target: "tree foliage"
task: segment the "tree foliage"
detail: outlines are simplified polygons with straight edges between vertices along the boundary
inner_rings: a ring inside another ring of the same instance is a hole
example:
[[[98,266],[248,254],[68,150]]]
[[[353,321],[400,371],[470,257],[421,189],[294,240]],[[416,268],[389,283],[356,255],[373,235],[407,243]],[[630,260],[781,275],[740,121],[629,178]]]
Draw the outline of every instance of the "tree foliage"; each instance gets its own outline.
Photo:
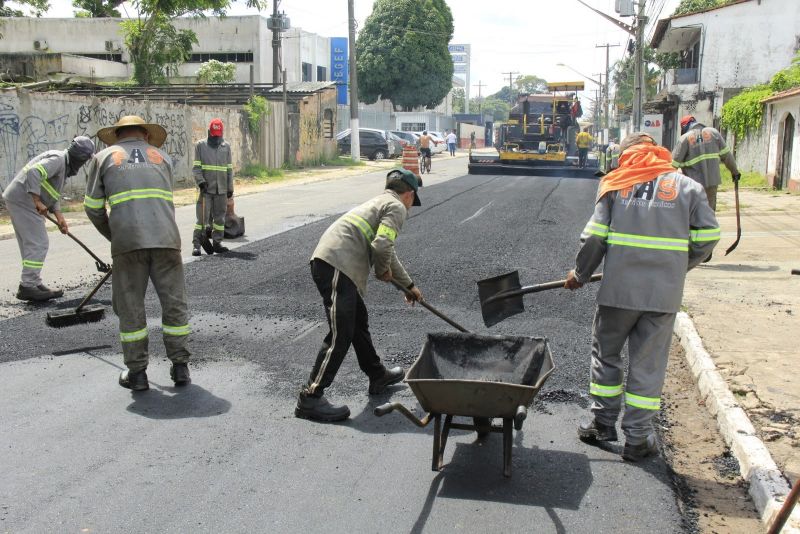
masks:
[[[733,0],[681,0],[672,15],[674,16],[687,14],[705,10],[727,4]]]
[[[121,6],[124,0],[73,0],[72,4],[77,10],[74,15],[79,18],[96,18],[121,17],[121,13],[117,8]]]
[[[635,74],[635,55],[627,55],[613,66],[612,80],[615,88],[615,101],[618,109],[623,109],[632,106]],[[646,46],[644,50],[644,56],[647,66],[647,71],[645,75],[645,100],[655,97],[659,80],[663,70],[677,67],[680,63],[680,57],[676,54],[657,53],[653,48]]]
[[[453,19],[449,8],[444,0],[376,0],[373,9],[358,37],[356,46],[359,99],[365,103],[373,103],[381,98],[390,99],[394,106],[407,110],[420,106],[433,108],[443,100],[452,88],[453,67],[448,45],[453,33]]]
[[[50,8],[49,0],[16,0],[9,2],[5,0],[0,0],[0,17],[22,17],[27,15],[26,10],[35,16],[39,17]]]
[[[227,62],[221,62],[213,59],[203,63],[196,73],[200,83],[209,84],[227,84],[234,81],[236,74],[236,67],[235,63]]]
[[[134,65],[134,77],[139,84],[146,85],[165,83],[170,69],[174,69],[189,58],[193,45],[198,43],[195,33],[190,30],[177,30],[172,25],[172,19],[183,16],[203,17],[208,13],[223,17],[233,0],[132,0],[131,3],[139,14],[138,18],[122,22],[124,39]],[[247,6],[259,9],[266,7],[266,0],[247,0]]]
[[[534,75],[525,75],[519,77],[515,80],[514,85],[518,93],[523,94],[544,94],[549,93],[546,80]]]
[[[465,90],[462,88],[454,88],[452,91],[452,103],[453,113],[465,113]]]
[[[484,115],[491,114],[495,121],[500,121],[507,120],[510,112],[511,106],[508,101],[500,99],[493,95],[492,96],[481,98],[470,98],[470,110],[474,113],[480,113]]]

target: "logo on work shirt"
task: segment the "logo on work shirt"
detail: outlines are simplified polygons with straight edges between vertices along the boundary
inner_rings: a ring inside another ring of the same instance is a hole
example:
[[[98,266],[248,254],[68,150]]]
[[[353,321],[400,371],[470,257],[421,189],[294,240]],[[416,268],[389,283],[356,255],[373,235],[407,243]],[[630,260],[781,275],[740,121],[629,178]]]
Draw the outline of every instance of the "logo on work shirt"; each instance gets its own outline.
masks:
[[[676,182],[674,178],[664,178],[659,181],[655,180],[639,184],[634,193],[633,186],[620,190],[620,195],[623,206],[657,207],[672,208],[676,207],[674,201],[678,194]]]
[[[134,148],[131,152],[127,163],[131,164],[142,163],[146,163],[145,157],[140,149]]]

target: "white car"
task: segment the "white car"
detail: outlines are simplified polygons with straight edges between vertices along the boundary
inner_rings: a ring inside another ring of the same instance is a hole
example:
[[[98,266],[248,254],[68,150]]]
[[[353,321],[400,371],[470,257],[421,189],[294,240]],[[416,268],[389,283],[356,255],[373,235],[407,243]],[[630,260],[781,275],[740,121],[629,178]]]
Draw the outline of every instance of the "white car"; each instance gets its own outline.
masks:
[[[428,135],[436,142],[431,145],[431,154],[434,155],[447,151],[447,145],[445,139],[441,135],[436,132],[428,131]],[[417,134],[421,136],[423,132],[417,132]]]

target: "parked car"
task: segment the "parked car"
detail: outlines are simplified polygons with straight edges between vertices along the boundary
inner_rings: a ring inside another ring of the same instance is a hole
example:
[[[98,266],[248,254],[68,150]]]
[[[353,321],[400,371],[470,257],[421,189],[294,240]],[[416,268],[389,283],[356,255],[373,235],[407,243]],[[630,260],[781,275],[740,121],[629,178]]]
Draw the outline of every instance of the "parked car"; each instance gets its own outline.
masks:
[[[360,154],[362,158],[366,158],[372,160],[383,160],[395,153],[396,149],[394,144],[382,130],[359,128],[359,132]],[[340,154],[349,154],[351,149],[351,143],[350,128],[341,132],[337,136],[337,146]],[[401,153],[402,149],[398,151]]]
[[[403,139],[390,131],[386,131],[387,138],[391,141],[389,158],[396,158],[402,155],[403,147],[407,142]]]
[[[391,131],[391,133],[399,137],[408,143],[418,148],[419,146],[419,135],[413,132],[403,131]]]

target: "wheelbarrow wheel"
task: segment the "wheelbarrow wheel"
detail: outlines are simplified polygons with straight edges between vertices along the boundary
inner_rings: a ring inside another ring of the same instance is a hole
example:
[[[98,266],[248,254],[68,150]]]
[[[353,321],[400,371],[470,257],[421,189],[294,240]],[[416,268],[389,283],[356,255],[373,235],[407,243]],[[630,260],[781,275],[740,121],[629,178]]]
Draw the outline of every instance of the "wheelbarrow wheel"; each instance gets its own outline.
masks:
[[[473,423],[475,427],[479,439],[485,438],[487,436],[491,433],[491,429],[492,421],[490,418],[478,417],[473,417]]]

